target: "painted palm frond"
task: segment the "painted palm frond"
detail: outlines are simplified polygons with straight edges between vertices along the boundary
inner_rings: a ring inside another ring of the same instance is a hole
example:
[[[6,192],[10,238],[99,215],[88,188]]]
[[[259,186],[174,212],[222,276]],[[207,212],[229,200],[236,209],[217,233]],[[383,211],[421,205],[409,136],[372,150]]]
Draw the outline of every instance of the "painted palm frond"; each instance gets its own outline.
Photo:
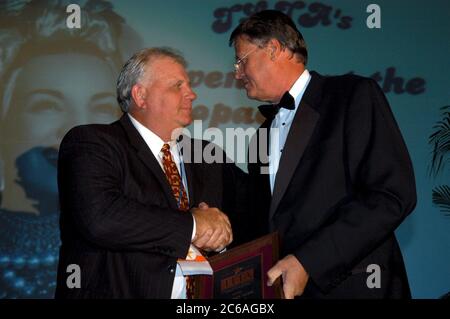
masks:
[[[448,185],[443,185],[435,187],[432,191],[432,198],[433,204],[437,205],[440,209],[445,215],[450,216],[450,186]]]
[[[435,131],[429,138],[429,144],[431,144],[433,148],[432,153],[431,174],[435,176],[443,170],[446,161],[448,160],[447,157],[450,156],[450,105],[440,108],[443,112],[443,118],[433,127]]]

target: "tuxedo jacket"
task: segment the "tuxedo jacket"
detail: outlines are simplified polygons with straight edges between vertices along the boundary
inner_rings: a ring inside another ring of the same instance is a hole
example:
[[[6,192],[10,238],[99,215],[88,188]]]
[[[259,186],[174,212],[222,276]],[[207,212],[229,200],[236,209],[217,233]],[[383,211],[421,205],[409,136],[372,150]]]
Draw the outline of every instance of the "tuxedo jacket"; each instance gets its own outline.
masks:
[[[249,164],[251,209],[256,232],[253,237],[272,231],[278,231],[281,239],[281,257],[290,254],[296,256],[310,276],[303,296],[313,298],[398,298],[411,297],[403,260],[394,231],[415,206],[416,200],[415,183],[412,166],[406,147],[384,94],[374,80],[352,75],[325,77],[311,71],[311,79],[299,105],[283,149],[272,195],[269,184],[269,175],[260,173],[268,168],[267,153]],[[249,146],[258,148],[266,137],[262,130],[270,128],[272,117],[267,117]],[[375,277],[369,277],[378,265],[381,286],[377,284]],[[376,288],[369,288],[367,282],[375,284]]]
[[[149,148],[128,117],[124,115],[120,120],[109,125],[87,125],[77,127],[68,132],[61,143],[58,165],[58,182],[61,210],[60,224],[62,244],[60,250],[56,294],[56,298],[170,298],[174,279],[177,259],[186,257],[191,240],[194,219],[190,213],[180,211],[164,172]],[[203,201],[226,212],[234,209],[234,198],[231,194],[237,186],[234,176],[240,170],[228,169],[231,165],[195,163],[184,162],[191,208]],[[71,263],[79,266],[81,277],[81,288],[68,288],[67,281],[73,270],[69,271]],[[206,146],[200,141],[200,148]]]

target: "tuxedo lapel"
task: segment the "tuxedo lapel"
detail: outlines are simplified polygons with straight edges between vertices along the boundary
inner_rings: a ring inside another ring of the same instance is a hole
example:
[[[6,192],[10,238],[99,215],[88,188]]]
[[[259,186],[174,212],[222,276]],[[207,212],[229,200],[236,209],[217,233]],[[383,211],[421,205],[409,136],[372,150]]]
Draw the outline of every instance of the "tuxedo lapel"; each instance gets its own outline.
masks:
[[[275,181],[271,205],[270,212],[270,218],[272,218],[285,192],[298,164],[300,161],[311,137],[316,124],[319,118],[319,113],[312,108],[305,102],[301,102],[298,111],[295,116],[292,124],[284,147]]]
[[[317,98],[320,91],[321,81],[318,77],[317,73],[311,72],[312,76],[311,80],[304,94],[294,118],[286,140],[280,160],[279,167],[276,177],[269,214],[270,219],[272,218],[283,197],[308,144],[312,135],[320,115],[313,106],[318,102]]]
[[[173,195],[172,190],[162,169],[157,160],[137,130],[131,122],[127,114],[125,114],[120,118],[120,123],[124,129],[127,135],[131,145],[136,149],[137,155],[145,167],[146,166],[148,168],[162,188],[171,208],[177,209],[177,203]]]

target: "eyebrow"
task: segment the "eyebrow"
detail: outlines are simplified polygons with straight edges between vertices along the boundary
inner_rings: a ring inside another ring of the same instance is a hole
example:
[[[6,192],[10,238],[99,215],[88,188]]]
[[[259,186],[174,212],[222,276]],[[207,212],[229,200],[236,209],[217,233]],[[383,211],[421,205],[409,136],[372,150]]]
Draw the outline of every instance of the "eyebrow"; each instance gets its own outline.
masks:
[[[112,97],[115,98],[115,95],[113,93],[109,92],[99,92],[101,93],[94,94],[91,98],[91,100],[100,100],[100,99]]]
[[[184,83],[188,82],[188,80],[180,78],[181,77],[171,77],[173,78],[168,78],[167,80],[167,84],[170,85],[174,85],[174,86],[179,84],[180,83]]]
[[[60,91],[49,89],[36,89],[31,91],[25,96],[29,97],[36,94],[44,94],[53,96],[60,99],[63,99],[63,95]]]

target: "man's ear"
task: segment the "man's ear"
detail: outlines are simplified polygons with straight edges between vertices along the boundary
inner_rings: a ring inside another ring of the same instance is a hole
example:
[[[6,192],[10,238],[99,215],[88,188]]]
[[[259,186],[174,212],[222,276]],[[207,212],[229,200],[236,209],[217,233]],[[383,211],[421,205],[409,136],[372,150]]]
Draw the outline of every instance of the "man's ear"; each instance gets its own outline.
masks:
[[[282,51],[282,47],[280,43],[277,39],[271,39],[268,44],[268,47],[271,60],[273,61],[280,55]]]
[[[134,84],[131,90],[131,94],[136,106],[139,108],[145,108],[146,91],[144,87],[143,86],[139,84]]]

